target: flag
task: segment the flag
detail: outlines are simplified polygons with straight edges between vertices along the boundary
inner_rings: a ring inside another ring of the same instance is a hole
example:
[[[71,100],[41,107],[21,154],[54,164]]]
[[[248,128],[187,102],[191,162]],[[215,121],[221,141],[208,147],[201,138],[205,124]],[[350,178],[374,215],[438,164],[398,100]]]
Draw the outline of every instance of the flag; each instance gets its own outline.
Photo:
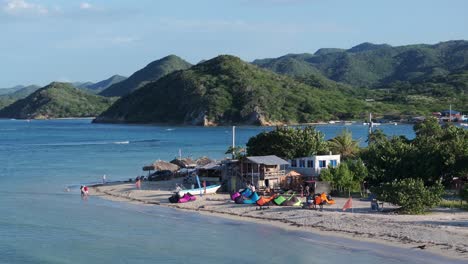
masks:
[[[352,197],[350,197],[346,202],[344,205],[342,210],[345,211],[347,209],[352,208]]]

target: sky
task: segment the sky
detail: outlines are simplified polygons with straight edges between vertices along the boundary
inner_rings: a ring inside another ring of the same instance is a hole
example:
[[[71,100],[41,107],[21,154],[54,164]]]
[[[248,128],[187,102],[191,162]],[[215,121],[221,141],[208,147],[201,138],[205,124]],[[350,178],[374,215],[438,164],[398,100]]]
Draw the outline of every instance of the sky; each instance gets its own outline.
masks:
[[[63,0],[0,0],[0,87],[5,88],[20,84],[27,85],[32,84],[45,85],[53,81],[99,81],[116,74],[127,76],[155,60],[170,54],[175,54],[192,63],[222,54],[231,54],[248,61],[260,58],[277,57],[290,53],[313,53],[320,48],[350,48],[363,42],[382,43],[401,45],[424,43],[432,44],[453,39],[468,39],[468,0],[394,0],[390,1],[368,0],[141,0],[94,0],[85,1]]]

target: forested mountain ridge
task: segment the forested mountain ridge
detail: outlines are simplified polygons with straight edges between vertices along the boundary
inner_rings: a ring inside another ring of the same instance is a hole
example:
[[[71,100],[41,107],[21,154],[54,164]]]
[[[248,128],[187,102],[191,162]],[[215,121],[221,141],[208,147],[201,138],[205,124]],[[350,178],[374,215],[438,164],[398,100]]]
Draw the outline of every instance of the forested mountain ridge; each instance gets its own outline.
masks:
[[[327,87],[328,83],[333,81],[322,81],[322,88],[313,87],[283,75],[276,74],[270,71],[259,68],[236,57],[228,55],[223,55],[198,64],[186,70],[178,71],[168,75],[155,82],[150,83],[130,94],[120,99],[111,107],[96,119],[95,122],[155,123],[172,123],[198,125],[245,124],[266,125],[288,123],[303,123],[334,118],[350,117],[368,110],[364,100],[358,100],[345,95],[334,87]]]
[[[21,99],[10,105],[0,110],[0,117],[8,118],[29,119],[62,118],[69,117],[91,117],[96,116],[109,107],[116,99],[103,97],[87,93],[78,89],[67,83],[54,82],[40,89],[23,99]]]
[[[276,58],[255,60],[252,64],[283,74],[302,77],[317,72],[335,81],[346,83],[358,87],[372,87],[386,85],[398,81],[405,81],[412,82],[425,80],[448,75],[452,72],[465,68],[468,64],[468,41],[460,40],[453,40],[432,45],[423,44],[392,47],[386,44],[377,45],[370,43],[363,43],[349,49],[320,49],[314,54],[290,54]]]
[[[98,94],[104,96],[121,96],[126,95],[150,82],[155,81],[168,74],[178,70],[182,70],[191,67],[191,64],[177,56],[173,55],[170,55],[165,57],[158,60],[152,62],[143,68],[137,71],[126,79],[118,83],[112,85]]]

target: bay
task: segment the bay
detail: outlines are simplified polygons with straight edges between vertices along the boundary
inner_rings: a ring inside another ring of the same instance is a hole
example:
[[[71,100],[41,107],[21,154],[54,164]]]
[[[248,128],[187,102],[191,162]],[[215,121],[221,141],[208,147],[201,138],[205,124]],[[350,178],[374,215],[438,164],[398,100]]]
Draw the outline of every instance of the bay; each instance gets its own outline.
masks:
[[[250,263],[257,262],[282,263],[445,263],[449,260],[425,252],[302,232],[282,230],[271,226],[236,221],[154,206],[143,206],[112,202],[93,197],[85,201],[80,199],[78,186],[99,181],[104,173],[110,181],[132,178],[142,173],[141,167],[157,159],[169,160],[177,156],[180,148],[183,156],[199,157],[204,156],[220,159],[227,155],[223,154],[231,142],[231,127],[216,127],[212,128],[172,126],[114,125],[91,124],[89,120],[46,120],[42,121],[0,120],[0,263],[123,263]],[[367,127],[359,125],[322,125],[316,127],[330,139],[347,127],[364,146],[367,135]],[[238,127],[236,131],[238,145],[244,145],[250,137],[273,128],[253,127]],[[388,134],[415,137],[410,125],[381,125],[382,129]],[[63,191],[67,187],[71,188],[70,192]]]

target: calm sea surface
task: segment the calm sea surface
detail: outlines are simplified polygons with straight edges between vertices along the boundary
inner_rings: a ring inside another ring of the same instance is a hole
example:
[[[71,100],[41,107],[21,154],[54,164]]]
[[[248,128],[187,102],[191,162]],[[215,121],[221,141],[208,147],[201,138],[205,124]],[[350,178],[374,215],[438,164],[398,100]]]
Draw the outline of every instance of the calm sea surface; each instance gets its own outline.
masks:
[[[90,120],[64,120],[40,121],[0,120],[0,263],[328,263],[457,263],[417,250],[396,248],[298,232],[286,231],[272,227],[205,216],[154,206],[150,207],[111,202],[94,197],[84,201],[80,199],[78,185],[98,182],[105,173],[110,181],[132,178],[141,173],[141,167],[157,159],[173,159],[181,148],[182,156],[222,158],[227,147],[231,142],[231,127],[221,127],[217,128],[109,125],[90,124]],[[346,127],[365,144],[367,127],[356,125],[346,126],[329,125],[317,127],[330,139]],[[244,146],[248,138],[268,128],[238,127],[237,132],[237,143]],[[414,136],[410,125],[389,126],[380,127],[388,134]],[[71,188],[71,192],[63,192],[67,186]]]

